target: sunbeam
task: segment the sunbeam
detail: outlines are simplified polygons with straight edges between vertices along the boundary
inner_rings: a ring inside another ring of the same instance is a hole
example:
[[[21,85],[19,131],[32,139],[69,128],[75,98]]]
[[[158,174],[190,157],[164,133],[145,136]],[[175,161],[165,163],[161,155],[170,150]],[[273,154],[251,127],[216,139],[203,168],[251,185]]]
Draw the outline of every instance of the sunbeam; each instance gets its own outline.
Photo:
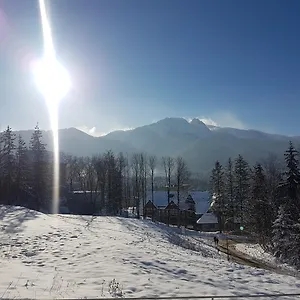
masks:
[[[58,113],[59,103],[64,96],[66,95],[70,88],[71,84],[69,75],[67,71],[57,60],[51,32],[51,28],[47,14],[45,0],[39,0],[39,5],[42,28],[43,35],[44,51],[42,59],[35,63],[33,71],[36,84],[43,96],[47,104],[53,135],[53,150],[54,154],[53,169],[53,184],[52,207],[52,213],[58,213],[59,209],[59,181],[60,177],[59,168],[60,164],[59,157],[59,147],[58,124]]]

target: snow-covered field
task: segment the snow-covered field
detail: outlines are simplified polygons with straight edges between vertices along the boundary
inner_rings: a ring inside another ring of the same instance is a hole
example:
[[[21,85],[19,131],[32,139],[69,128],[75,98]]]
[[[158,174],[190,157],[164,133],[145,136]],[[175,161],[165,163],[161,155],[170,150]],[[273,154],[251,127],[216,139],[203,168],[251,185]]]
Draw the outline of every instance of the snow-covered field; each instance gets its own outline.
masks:
[[[46,215],[18,207],[2,207],[0,209],[0,298],[57,298],[112,297],[171,296],[252,294],[261,293],[295,293],[300,291],[300,280],[294,278],[231,263],[214,249],[210,239],[187,237],[176,233],[174,229],[140,220],[110,217],[101,217],[62,215]]]

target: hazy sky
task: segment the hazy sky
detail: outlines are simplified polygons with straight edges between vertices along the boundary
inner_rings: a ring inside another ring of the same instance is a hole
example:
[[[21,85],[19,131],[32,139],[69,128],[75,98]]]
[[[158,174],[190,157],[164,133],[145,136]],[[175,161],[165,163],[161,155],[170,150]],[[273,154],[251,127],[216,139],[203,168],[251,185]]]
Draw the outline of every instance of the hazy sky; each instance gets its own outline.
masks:
[[[223,126],[252,128],[287,134],[300,134],[300,1],[252,0],[219,0],[50,0],[50,9],[54,38],[59,58],[71,73],[74,88],[61,104],[60,113],[60,127],[77,127],[89,129],[93,128],[94,133],[103,133],[114,129],[129,128],[149,123],[165,117],[200,117]],[[49,125],[46,106],[34,87],[30,70],[30,61],[41,54],[42,43],[37,0],[0,0],[0,128],[9,124],[16,129],[32,129],[38,121],[43,129],[47,129]]]

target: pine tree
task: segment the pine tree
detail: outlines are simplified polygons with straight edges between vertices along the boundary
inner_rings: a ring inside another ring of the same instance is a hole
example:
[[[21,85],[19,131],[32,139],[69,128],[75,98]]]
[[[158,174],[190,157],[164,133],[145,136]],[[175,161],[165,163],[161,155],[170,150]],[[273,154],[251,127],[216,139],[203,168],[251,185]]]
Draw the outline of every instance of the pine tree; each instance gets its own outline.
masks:
[[[300,179],[299,163],[298,158],[299,153],[294,147],[291,141],[289,147],[285,154],[285,158],[287,169],[286,174],[286,180],[282,187],[286,196],[285,200],[287,205],[287,209],[291,216],[294,221],[298,222],[300,215],[299,189]]]
[[[288,260],[290,264],[294,266],[299,270],[300,268],[300,223],[298,222],[297,222],[293,224],[291,230],[291,236],[290,241],[291,241],[289,249],[288,248],[289,253],[288,256],[289,254]]]
[[[282,205],[279,209],[277,218],[274,222],[273,227],[273,239],[272,237],[274,247],[273,249],[274,255],[282,261],[287,262],[292,254],[290,251],[292,246],[293,229],[295,224],[293,220],[291,219],[291,215],[287,212],[286,208]]]
[[[239,219],[241,227],[244,227],[247,220],[248,207],[249,203],[250,185],[250,169],[248,164],[246,160],[240,155],[235,161],[234,174],[234,203],[236,215]]]
[[[29,173],[28,151],[26,144],[21,135],[19,135],[18,138],[18,143],[16,151],[16,193],[17,203],[20,203],[20,196],[22,191],[28,190],[27,186]]]
[[[232,230],[234,229],[235,212],[234,197],[234,173],[233,166],[231,158],[229,158],[228,161],[225,172],[224,181],[224,188],[226,203],[227,203],[225,221],[225,227]]]
[[[285,158],[287,169],[285,173],[285,181],[280,186],[280,194],[282,197],[282,204],[279,211],[278,216],[273,225],[273,242],[274,246],[273,249],[275,256],[279,257],[281,260],[300,267],[299,260],[300,235],[299,212],[299,189],[300,177],[298,157],[298,152],[293,145],[291,141],[288,149],[285,153]]]
[[[223,168],[219,161],[216,161],[214,169],[212,170],[211,181],[211,193],[213,197],[212,211],[215,213],[218,218],[218,220],[220,232],[222,232],[224,227],[224,216],[226,216],[225,194],[224,185],[224,173]]]
[[[254,170],[252,181],[252,190],[251,197],[249,205],[249,215],[251,222],[250,224],[252,231],[258,238],[260,245],[267,249],[271,243],[271,238],[273,219],[273,215],[272,208],[268,200],[267,194],[267,190],[265,174],[261,164],[256,164]]]
[[[12,131],[12,129],[8,126],[6,130],[3,132],[3,136],[2,140],[3,144],[2,153],[2,157],[1,162],[2,160],[3,180],[3,189],[2,193],[6,199],[6,203],[11,204],[12,204],[12,190],[14,178],[15,168],[15,159],[14,154],[16,147],[15,142],[16,136]]]
[[[32,157],[31,183],[35,197],[36,203],[36,209],[39,210],[46,204],[47,200],[47,169],[46,167],[47,163],[46,158],[47,160],[46,153],[46,145],[42,141],[42,136],[43,138],[42,132],[39,128],[38,124],[37,124],[32,135],[30,142],[30,150]]]
[[[276,155],[270,153],[266,160],[264,161],[263,166],[265,171],[266,185],[266,190],[268,202],[270,208],[269,211],[269,215],[272,215],[272,224],[277,217],[277,215],[280,205],[285,203],[281,201],[280,192],[280,184],[283,180],[283,174],[282,165]]]

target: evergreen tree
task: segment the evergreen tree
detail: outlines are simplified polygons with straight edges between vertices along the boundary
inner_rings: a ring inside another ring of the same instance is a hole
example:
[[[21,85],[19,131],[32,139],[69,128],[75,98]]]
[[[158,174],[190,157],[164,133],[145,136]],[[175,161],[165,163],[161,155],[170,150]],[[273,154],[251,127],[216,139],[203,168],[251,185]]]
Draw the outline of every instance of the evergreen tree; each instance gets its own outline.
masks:
[[[277,218],[274,223],[273,228],[273,249],[275,256],[288,263],[294,265],[299,268],[300,266],[300,258],[299,254],[300,244],[300,231],[299,216],[300,218],[299,209],[299,189],[300,177],[298,157],[298,152],[293,145],[291,141],[288,149],[285,153],[286,170],[285,175],[285,181],[280,186],[280,195],[282,199],[281,202],[283,203],[280,207]]]
[[[212,170],[211,181],[211,192],[213,199],[212,210],[216,215],[218,219],[219,226],[220,232],[222,232],[224,227],[224,218],[226,215],[225,195],[224,184],[224,173],[222,165],[217,161],[216,161],[214,169]]]
[[[22,191],[28,190],[27,184],[28,184],[29,169],[28,154],[28,150],[26,144],[21,135],[19,135],[18,138],[18,143],[16,151],[16,185],[15,183],[16,189],[16,193],[17,203],[20,203],[21,199],[20,196]]]
[[[285,200],[286,206],[287,211],[291,214],[292,219],[296,222],[298,222],[300,215],[299,191],[300,178],[299,163],[298,158],[299,152],[296,150],[293,145],[291,141],[289,147],[285,154],[285,158],[287,169],[286,174],[286,180],[282,187],[284,195],[286,195]]]
[[[252,190],[251,197],[249,205],[249,216],[251,221],[250,225],[253,233],[258,237],[259,242],[262,247],[267,248],[271,245],[271,239],[273,219],[273,215],[272,208],[268,200],[267,194],[267,190],[265,174],[261,164],[257,164],[254,168],[254,171],[252,181]]]
[[[15,168],[15,155],[14,157],[16,147],[15,142],[16,136],[12,131],[12,129],[8,126],[6,130],[3,132],[3,136],[2,140],[3,144],[2,153],[2,160],[1,158],[2,163],[3,173],[2,172],[3,178],[3,182],[2,180],[3,185],[2,188],[3,188],[2,192],[6,200],[6,203],[11,204],[12,204],[12,190],[14,178]]]
[[[234,174],[234,203],[236,215],[240,222],[240,225],[244,227],[247,220],[248,207],[249,203],[250,185],[250,169],[248,164],[246,160],[240,155],[235,161]]]
[[[266,187],[267,198],[269,206],[269,210],[268,214],[272,216],[272,224],[277,217],[277,215],[280,205],[285,203],[281,201],[280,192],[280,184],[283,180],[282,174],[283,175],[282,165],[277,157],[273,154],[270,154],[264,162],[263,165],[265,171]]]
[[[30,142],[30,149],[32,161],[31,180],[31,184],[34,194],[36,202],[36,209],[39,210],[46,204],[47,200],[47,168],[46,145],[42,141],[42,136],[43,138],[42,132],[39,128],[38,124],[37,124],[32,135]]]
[[[234,229],[235,212],[234,197],[234,173],[233,166],[231,158],[229,158],[226,168],[224,178],[224,188],[226,203],[227,203],[226,214],[225,219],[226,217],[225,223],[225,227],[232,230]]]
[[[298,269],[300,269],[300,223],[298,222],[297,222],[293,224],[291,229],[290,246],[288,250],[289,251],[288,255],[289,255],[288,259],[290,264],[294,266]]]
[[[286,208],[282,205],[279,209],[277,218],[274,222],[273,227],[273,244],[274,248],[273,249],[274,255],[282,261],[287,262],[292,254],[290,250],[293,248],[292,243],[293,234],[295,222],[291,219],[291,215],[287,212]]]

